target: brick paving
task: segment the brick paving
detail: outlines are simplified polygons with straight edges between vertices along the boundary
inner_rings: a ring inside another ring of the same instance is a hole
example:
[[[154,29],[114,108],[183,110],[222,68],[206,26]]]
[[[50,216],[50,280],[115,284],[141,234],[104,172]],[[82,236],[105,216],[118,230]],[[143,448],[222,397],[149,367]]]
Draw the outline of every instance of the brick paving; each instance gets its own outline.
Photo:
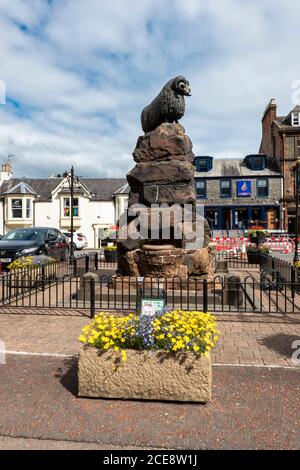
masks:
[[[300,315],[277,315],[242,314],[238,315],[232,314],[216,315],[221,336],[216,348],[212,353],[212,359],[214,363],[225,364],[247,364],[251,365],[292,366],[291,356],[293,351],[292,346],[293,341],[300,339]],[[83,325],[89,322],[87,311],[70,309],[44,309],[6,308],[2,307],[0,317],[0,340],[4,341],[7,351],[58,354],[77,354],[80,344],[77,339]]]

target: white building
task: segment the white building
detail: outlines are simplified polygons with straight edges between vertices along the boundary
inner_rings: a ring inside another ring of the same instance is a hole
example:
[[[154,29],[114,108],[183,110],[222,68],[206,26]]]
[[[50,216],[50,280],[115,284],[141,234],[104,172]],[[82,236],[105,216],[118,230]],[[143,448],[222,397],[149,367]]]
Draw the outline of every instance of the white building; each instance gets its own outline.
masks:
[[[4,234],[13,228],[22,227],[41,226],[54,227],[63,231],[70,231],[70,190],[68,178],[58,177],[53,177],[42,179],[14,178],[10,162],[3,164],[0,174],[0,233]],[[127,206],[129,188],[125,179],[81,178],[74,183],[73,216],[74,230],[83,233],[87,238],[89,248],[98,248],[101,243],[101,234],[103,230],[116,224],[120,216]]]

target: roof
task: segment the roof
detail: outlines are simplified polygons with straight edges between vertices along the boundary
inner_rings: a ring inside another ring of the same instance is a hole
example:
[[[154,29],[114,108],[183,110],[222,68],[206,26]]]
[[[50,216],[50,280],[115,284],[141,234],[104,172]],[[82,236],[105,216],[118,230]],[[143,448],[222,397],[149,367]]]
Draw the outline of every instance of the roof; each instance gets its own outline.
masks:
[[[277,166],[276,160],[270,157],[267,157],[267,167],[263,170],[258,171],[254,171],[248,168],[245,162],[245,159],[233,158],[213,159],[213,165],[212,169],[206,172],[196,172],[195,177],[211,178],[234,177],[245,177],[282,176]]]
[[[13,187],[8,189],[4,194],[29,194],[36,195],[36,193],[31,187],[31,186],[23,182],[19,182],[14,186]]]
[[[300,105],[296,105],[286,116],[277,116],[275,120],[273,122],[280,128],[286,130],[293,130],[296,128],[298,132],[300,126],[292,126],[292,122],[291,117],[292,113],[300,113]]]
[[[19,188],[18,192],[14,192],[16,194],[24,194],[19,190],[25,186],[24,185],[32,190],[32,194],[37,194],[39,197],[39,201],[49,201],[51,198],[51,194],[63,180],[63,178],[48,178],[40,179],[18,178],[12,178],[12,179],[4,181],[0,187],[0,195],[8,194],[13,192],[12,190],[17,187]],[[111,200],[113,196],[119,190],[125,186],[127,182],[125,178],[113,178],[109,179],[101,178],[82,178],[80,180],[87,188],[92,195],[92,200],[101,201],[107,201]],[[124,190],[122,194],[127,194]]]
[[[126,181],[126,184],[120,188],[114,193],[116,194],[128,194],[130,191],[130,187],[128,183]]]

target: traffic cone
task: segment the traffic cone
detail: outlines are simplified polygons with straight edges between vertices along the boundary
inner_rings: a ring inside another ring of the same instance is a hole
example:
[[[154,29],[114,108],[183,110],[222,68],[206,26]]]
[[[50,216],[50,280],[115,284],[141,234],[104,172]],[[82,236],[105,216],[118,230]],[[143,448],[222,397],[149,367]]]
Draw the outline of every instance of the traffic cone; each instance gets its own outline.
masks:
[[[237,251],[236,244],[234,244],[233,249],[233,257],[237,257],[238,255]]]
[[[241,249],[241,259],[247,259],[247,255],[245,242],[243,241]]]

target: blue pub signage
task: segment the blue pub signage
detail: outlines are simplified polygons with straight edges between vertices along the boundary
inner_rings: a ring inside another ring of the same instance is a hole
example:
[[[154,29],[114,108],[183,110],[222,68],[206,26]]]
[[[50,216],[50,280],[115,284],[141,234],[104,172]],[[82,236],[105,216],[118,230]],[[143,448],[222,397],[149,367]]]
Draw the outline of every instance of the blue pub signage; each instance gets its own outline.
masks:
[[[242,196],[244,197],[251,196],[251,181],[245,180],[241,181],[238,181],[237,184],[237,196]]]

